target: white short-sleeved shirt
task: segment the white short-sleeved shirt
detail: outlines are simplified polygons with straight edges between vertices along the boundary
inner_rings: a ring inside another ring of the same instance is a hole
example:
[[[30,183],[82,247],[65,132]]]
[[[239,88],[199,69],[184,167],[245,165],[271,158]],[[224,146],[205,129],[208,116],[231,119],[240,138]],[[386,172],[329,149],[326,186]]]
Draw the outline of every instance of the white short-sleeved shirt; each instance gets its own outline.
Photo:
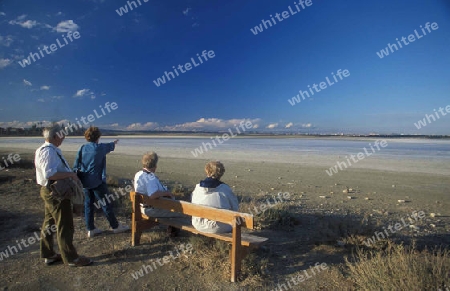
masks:
[[[48,178],[52,176],[58,172],[72,172],[72,170],[67,162],[62,155],[61,150],[49,142],[46,142],[36,150],[35,155],[36,177],[37,184],[43,186],[47,186],[48,182]]]
[[[167,187],[163,186],[159,180],[154,174],[155,173],[147,173],[142,170],[138,172],[137,172],[134,178],[134,187],[136,192],[150,196],[156,192],[159,191],[167,191]]]

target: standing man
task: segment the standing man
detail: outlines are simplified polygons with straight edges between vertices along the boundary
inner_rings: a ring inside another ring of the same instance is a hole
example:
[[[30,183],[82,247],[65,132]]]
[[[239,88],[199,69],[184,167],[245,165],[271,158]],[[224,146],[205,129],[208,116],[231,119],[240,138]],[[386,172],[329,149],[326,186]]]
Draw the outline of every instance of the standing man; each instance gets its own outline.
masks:
[[[40,196],[44,200],[45,208],[45,215],[41,233],[40,247],[41,253],[41,257],[45,259],[45,264],[49,265],[62,260],[67,265],[74,267],[90,265],[93,261],[88,258],[84,257],[78,255],[73,243],[74,226],[72,212],[72,203],[68,198],[61,201],[54,199],[51,194],[50,185],[56,181],[68,178],[78,180],[77,174],[73,172],[67,162],[63,157],[59,148],[63,141],[65,136],[60,126],[58,124],[43,130],[43,135],[46,141],[36,151],[35,156],[36,178],[37,184],[41,185]],[[61,255],[54,252],[53,247],[53,232],[48,229],[56,229],[56,233],[57,241]]]

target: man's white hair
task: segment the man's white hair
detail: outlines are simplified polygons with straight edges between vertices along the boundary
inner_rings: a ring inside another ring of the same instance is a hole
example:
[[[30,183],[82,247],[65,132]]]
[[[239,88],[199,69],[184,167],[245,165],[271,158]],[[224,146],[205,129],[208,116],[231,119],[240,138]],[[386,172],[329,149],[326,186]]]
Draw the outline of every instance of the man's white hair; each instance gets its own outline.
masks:
[[[58,133],[61,135],[65,135],[62,133],[60,133],[62,130],[60,125],[58,124],[56,124],[50,127],[47,127],[43,129],[43,137],[44,137],[46,141],[50,142],[54,140]]]

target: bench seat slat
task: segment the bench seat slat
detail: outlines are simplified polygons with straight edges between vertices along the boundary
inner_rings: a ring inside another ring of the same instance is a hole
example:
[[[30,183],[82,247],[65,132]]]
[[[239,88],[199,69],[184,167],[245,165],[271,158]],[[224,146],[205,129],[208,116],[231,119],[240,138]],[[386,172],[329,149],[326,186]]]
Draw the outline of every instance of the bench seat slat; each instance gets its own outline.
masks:
[[[178,218],[159,218],[155,220],[163,224],[170,225],[196,234],[200,234],[204,236],[216,238],[228,242],[232,242],[232,233],[207,233],[199,231],[192,226],[190,219]],[[241,233],[241,245],[250,247],[259,245],[263,243],[268,240],[268,238],[260,237],[246,233]]]

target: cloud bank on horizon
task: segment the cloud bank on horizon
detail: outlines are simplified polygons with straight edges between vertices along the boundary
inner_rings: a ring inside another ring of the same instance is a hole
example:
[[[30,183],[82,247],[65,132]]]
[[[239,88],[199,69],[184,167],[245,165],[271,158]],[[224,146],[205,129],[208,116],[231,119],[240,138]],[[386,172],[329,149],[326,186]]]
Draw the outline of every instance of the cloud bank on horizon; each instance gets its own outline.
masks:
[[[4,0],[0,7],[0,127],[25,127],[52,122],[72,123],[96,110],[108,101],[120,104],[118,109],[89,123],[103,128],[130,131],[218,131],[227,130],[242,121],[252,121],[254,131],[301,133],[364,133],[450,134],[450,118],[442,114],[430,122],[431,115],[450,104],[448,97],[450,56],[447,51],[450,41],[447,36],[450,28],[450,4],[443,0],[426,3],[416,0],[405,2],[348,0],[344,3],[310,0],[297,3],[290,1],[245,2],[234,0],[224,2],[186,3],[182,0],[159,4],[148,1],[139,5],[137,1],[113,2],[90,0],[76,3],[36,0],[22,7],[12,0]],[[171,81],[156,87],[153,81],[162,76]],[[296,97],[295,107],[285,101]],[[205,52],[214,51],[214,57],[205,57]],[[426,126],[415,126],[421,119]]]

